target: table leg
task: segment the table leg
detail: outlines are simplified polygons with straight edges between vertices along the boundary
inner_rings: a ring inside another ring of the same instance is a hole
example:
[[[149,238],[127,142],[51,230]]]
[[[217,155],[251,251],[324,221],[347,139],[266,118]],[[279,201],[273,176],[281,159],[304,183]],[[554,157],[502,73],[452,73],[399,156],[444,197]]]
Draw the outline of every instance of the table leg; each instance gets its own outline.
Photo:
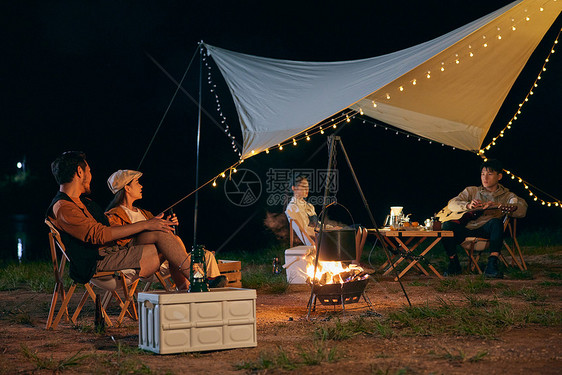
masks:
[[[420,256],[424,256],[443,238],[441,237],[437,237],[428,248],[426,248],[420,255]],[[439,279],[443,279],[443,278],[439,272],[430,264],[428,264],[428,266],[434,273]]]
[[[418,259],[414,259],[398,276],[399,277],[394,280],[396,281],[400,278],[411,268],[415,265],[422,266],[418,263]],[[422,257],[426,255],[441,239],[441,237],[437,237],[420,255]],[[442,277],[436,269],[430,264],[428,266],[431,270],[435,274],[439,277],[438,278],[442,279]],[[429,276],[429,273],[425,272],[426,276]],[[422,241],[426,239],[425,236],[422,240]],[[417,243],[419,244],[421,241]]]
[[[397,246],[393,244],[392,245],[395,249],[398,248],[403,248],[406,253],[412,253],[412,252],[420,243],[424,241],[426,237],[423,237],[418,240],[411,249],[409,247],[408,249],[408,244],[414,239],[413,237],[407,238],[409,239],[405,242],[404,242],[399,238],[396,237],[395,240],[398,244],[398,246]],[[388,274],[392,269],[392,268],[396,268],[406,257],[401,255],[400,258],[389,267],[383,274],[384,275]],[[426,270],[421,267],[420,269],[424,274],[429,275]],[[406,268],[408,269],[412,266],[410,266]]]

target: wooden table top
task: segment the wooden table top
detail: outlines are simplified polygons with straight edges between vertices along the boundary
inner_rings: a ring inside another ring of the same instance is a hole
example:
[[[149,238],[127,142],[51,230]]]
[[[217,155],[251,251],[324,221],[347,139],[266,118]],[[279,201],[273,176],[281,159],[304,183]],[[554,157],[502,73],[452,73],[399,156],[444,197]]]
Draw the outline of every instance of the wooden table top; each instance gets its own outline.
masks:
[[[387,228],[382,228],[377,230],[382,235],[389,237],[453,237],[454,233],[451,231],[445,231],[443,230],[437,231],[421,229],[417,230],[391,230]],[[368,229],[368,233],[376,233],[377,229]]]

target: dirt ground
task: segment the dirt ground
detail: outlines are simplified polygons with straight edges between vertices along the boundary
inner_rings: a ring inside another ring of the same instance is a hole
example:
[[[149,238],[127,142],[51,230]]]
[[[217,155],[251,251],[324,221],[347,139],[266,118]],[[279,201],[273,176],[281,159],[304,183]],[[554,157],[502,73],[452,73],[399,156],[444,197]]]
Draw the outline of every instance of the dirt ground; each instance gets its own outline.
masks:
[[[257,347],[209,352],[158,355],[138,350],[138,323],[127,318],[120,328],[108,328],[105,333],[99,334],[84,328],[93,326],[93,309],[83,310],[79,324],[80,330],[64,322],[54,331],[44,329],[50,298],[50,294],[21,291],[0,292],[0,374],[53,373],[53,369],[38,369],[39,360],[61,362],[77,353],[88,356],[75,365],[60,369],[65,373],[118,373],[225,374],[236,373],[365,374],[558,374],[562,373],[562,328],[560,324],[546,326],[535,324],[509,326],[491,337],[468,335],[443,334],[422,335],[402,332],[398,326],[390,336],[361,334],[342,341],[326,340],[325,347],[337,349],[338,357],[334,362],[325,361],[317,365],[306,365],[292,371],[277,367],[266,369],[239,368],[244,364],[257,363],[269,353],[284,352],[292,356],[318,345],[314,333],[317,328],[339,321],[345,322],[362,316],[366,319],[383,319],[393,312],[404,308],[408,304],[398,283],[390,280],[379,280],[368,285],[366,292],[380,318],[374,317],[364,302],[347,306],[345,313],[340,308],[318,305],[310,320],[305,319],[310,291],[307,286],[291,286],[286,294],[276,295],[257,293]],[[552,272],[544,274],[537,271],[533,280],[520,280],[511,278],[490,281],[491,287],[474,294],[480,299],[498,299],[500,304],[508,303],[516,309],[537,306],[561,313],[562,293],[561,283]],[[461,305],[467,302],[466,290],[439,291],[440,280],[413,274],[404,278],[404,285],[413,306],[437,305],[441,299]],[[514,293],[508,295],[500,290],[524,290],[534,289],[540,298],[533,298],[531,302]],[[549,266],[562,271],[561,254],[548,258]],[[460,281],[477,280],[478,276],[457,276]],[[539,264],[542,259],[529,259],[529,263]]]

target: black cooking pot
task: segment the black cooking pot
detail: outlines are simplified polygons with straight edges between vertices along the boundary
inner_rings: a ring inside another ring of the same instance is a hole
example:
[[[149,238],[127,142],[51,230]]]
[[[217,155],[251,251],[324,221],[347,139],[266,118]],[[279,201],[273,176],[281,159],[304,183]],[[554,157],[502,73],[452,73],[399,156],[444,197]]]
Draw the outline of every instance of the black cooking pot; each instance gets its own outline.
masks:
[[[319,261],[351,261],[356,259],[356,245],[355,241],[356,233],[354,229],[340,229],[338,230],[327,230],[323,231],[320,246]]]

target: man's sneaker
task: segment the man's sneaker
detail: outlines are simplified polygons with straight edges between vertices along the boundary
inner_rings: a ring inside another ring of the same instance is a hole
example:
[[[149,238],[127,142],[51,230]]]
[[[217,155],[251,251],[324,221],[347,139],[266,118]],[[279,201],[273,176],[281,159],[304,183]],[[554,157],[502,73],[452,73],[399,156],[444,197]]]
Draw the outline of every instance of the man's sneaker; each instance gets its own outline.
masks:
[[[503,274],[499,269],[499,260],[497,256],[489,256],[487,265],[484,273],[485,277],[490,278],[503,278]]]
[[[462,268],[460,264],[459,260],[457,256],[453,257],[455,258],[450,259],[449,265],[447,269],[443,274],[445,276],[451,276],[458,275],[462,273]]]
[[[218,288],[225,287],[227,284],[227,280],[226,276],[222,275],[221,275],[214,278],[208,278],[208,284],[210,288]]]

